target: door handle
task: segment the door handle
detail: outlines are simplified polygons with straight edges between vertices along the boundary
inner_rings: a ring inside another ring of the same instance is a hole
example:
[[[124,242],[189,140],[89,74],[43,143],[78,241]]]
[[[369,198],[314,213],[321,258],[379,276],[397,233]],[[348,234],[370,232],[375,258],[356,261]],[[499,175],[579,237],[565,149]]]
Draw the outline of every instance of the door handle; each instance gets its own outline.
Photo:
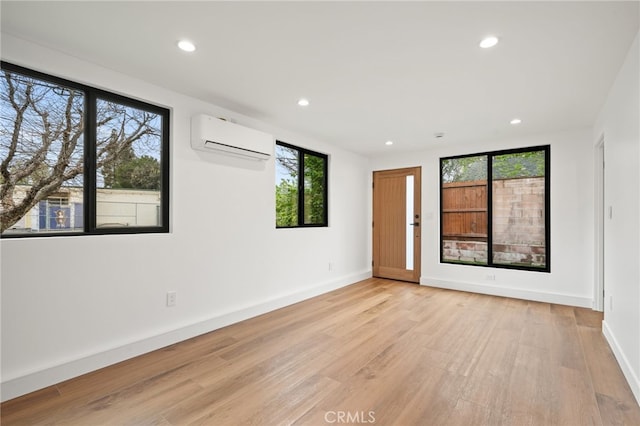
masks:
[[[416,222],[408,224],[411,226],[414,226],[419,227],[420,223],[419,225],[419,222]]]

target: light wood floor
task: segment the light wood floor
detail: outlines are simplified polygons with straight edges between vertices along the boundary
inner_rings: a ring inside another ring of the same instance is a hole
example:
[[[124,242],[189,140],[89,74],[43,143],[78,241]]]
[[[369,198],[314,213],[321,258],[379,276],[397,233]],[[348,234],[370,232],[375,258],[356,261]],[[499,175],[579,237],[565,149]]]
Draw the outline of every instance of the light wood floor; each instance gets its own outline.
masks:
[[[2,404],[2,426],[18,424],[134,425],[179,425],[192,424],[225,425],[246,424],[265,425],[288,424],[319,425],[352,423],[386,425],[640,425],[640,410],[601,332],[601,314],[584,309],[429,288],[386,280],[370,279],[324,295],[59,384]]]

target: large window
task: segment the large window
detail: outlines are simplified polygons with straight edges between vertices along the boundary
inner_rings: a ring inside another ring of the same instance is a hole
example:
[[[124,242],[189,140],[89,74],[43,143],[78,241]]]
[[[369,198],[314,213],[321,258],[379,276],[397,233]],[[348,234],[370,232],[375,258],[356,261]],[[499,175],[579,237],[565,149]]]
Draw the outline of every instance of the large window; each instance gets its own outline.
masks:
[[[549,223],[549,146],[537,147],[446,158],[440,159],[441,189],[441,262],[532,270],[550,272]]]
[[[327,226],[327,156],[322,154],[277,141],[276,148],[276,222],[277,228],[294,227],[310,227]]]
[[[166,109],[3,62],[0,81],[0,230],[2,237],[25,236],[160,232],[168,232],[169,194],[169,113]]]

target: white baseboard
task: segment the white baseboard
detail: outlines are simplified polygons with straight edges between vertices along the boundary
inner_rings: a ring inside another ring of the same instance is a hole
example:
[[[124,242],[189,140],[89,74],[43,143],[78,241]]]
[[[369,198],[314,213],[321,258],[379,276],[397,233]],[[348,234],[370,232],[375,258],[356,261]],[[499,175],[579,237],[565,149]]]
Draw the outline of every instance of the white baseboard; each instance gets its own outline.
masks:
[[[633,393],[638,404],[640,405],[640,380],[637,376],[614,335],[607,322],[603,320],[602,325],[602,331],[614,354]]]
[[[592,308],[592,299],[590,298],[573,296],[555,293],[538,292],[513,288],[504,286],[498,286],[455,281],[442,280],[423,277],[419,280],[421,285],[484,294],[521,299],[580,307]]]
[[[184,326],[104,351],[17,377],[2,382],[0,400],[3,402],[81,375],[179,342],[283,307],[314,297],[371,277],[371,270],[346,276],[299,291],[275,297],[266,301],[217,315],[208,319]]]

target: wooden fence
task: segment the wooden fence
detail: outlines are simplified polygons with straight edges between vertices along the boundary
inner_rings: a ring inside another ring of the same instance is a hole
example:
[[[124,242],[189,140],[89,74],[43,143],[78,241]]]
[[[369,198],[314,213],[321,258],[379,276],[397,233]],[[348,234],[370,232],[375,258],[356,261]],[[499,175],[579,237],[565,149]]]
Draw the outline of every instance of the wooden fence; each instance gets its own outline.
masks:
[[[456,182],[442,184],[442,216],[443,225],[442,238],[450,240],[487,241],[487,180],[478,181]]]

